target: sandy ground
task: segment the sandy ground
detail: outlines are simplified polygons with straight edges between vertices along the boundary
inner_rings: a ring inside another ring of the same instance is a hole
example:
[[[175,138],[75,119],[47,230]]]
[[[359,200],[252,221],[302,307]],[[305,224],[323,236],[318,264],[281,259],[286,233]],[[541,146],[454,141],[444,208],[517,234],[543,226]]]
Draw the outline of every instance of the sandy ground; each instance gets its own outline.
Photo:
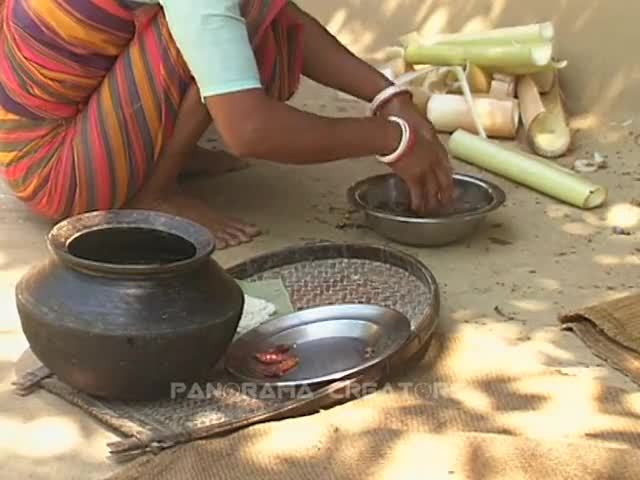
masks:
[[[640,208],[632,205],[633,196],[640,197],[639,147],[634,142],[636,124],[640,130],[640,117],[629,126],[611,125],[596,131],[578,130],[572,158],[589,157],[595,150],[608,157],[608,168],[590,176],[610,188],[609,205],[591,213],[577,210],[488,174],[482,174],[504,188],[509,198],[505,207],[493,215],[485,228],[467,242],[440,249],[417,249],[395,246],[417,256],[433,270],[443,290],[442,329],[475,340],[466,355],[481,360],[484,351],[506,349],[513,360],[533,368],[547,367],[595,385],[602,384],[617,386],[635,392],[637,388],[593,356],[573,334],[561,332],[555,320],[560,312],[628,293],[637,286],[637,274],[640,263]],[[29,266],[47,257],[44,237],[50,226],[35,218],[2,187],[0,200],[0,304],[3,314],[0,318],[0,460],[3,465],[1,479],[77,479],[100,478],[118,466],[105,461],[107,442],[117,437],[74,408],[42,391],[21,399],[11,392],[14,364],[26,347],[14,305],[13,290],[16,282]],[[386,170],[372,159],[359,159],[328,166],[299,169],[263,163],[219,179],[197,179],[188,186],[231,215],[251,220],[269,231],[253,244],[215,254],[218,261],[227,266],[250,256],[313,239],[386,243],[372,232],[356,227],[361,219],[354,214],[344,229],[343,221],[348,210],[344,192],[352,182]],[[315,88],[303,91],[298,103],[309,110],[339,115],[353,113],[354,105]],[[622,236],[612,234],[613,225],[630,229],[634,235]],[[475,168],[456,162],[457,171],[480,174]],[[620,117],[618,123],[634,117]]]
[[[572,334],[560,332],[556,320],[559,312],[625,294],[638,286],[640,210],[630,203],[640,196],[639,148],[633,140],[640,131],[640,117],[626,113],[637,100],[638,62],[628,55],[629,38],[637,38],[636,13],[640,7],[626,0],[592,0],[587,7],[580,0],[542,0],[533,4],[512,0],[384,1],[372,9],[370,1],[349,0],[318,2],[300,0],[356,52],[365,54],[385,45],[392,36],[420,27],[427,32],[505,25],[551,19],[558,26],[560,55],[572,63],[566,74],[567,96],[577,116],[574,158],[589,157],[594,150],[608,156],[609,168],[590,175],[610,188],[609,205],[593,212],[583,212],[486,174],[508,192],[507,206],[493,215],[486,228],[466,243],[436,250],[404,249],[424,261],[434,272],[443,290],[442,329],[467,340],[460,347],[459,365],[467,363],[482,368],[483,360],[498,352],[505,366],[531,372],[543,368],[563,373],[569,386],[579,382],[582,388],[569,393],[586,396],[600,384],[627,388],[630,402],[638,388],[594,357]],[[116,437],[82,413],[43,391],[22,399],[11,393],[14,364],[26,347],[14,305],[13,288],[27,268],[47,257],[44,237],[50,226],[36,219],[0,185],[0,425],[0,479],[99,479],[118,467],[106,461],[106,443]],[[189,186],[228,213],[253,221],[270,231],[253,244],[215,255],[224,266],[260,253],[311,239],[383,242],[377,235],[360,228],[338,228],[348,210],[344,191],[353,181],[386,170],[370,158],[299,170],[265,163],[220,179],[200,179]],[[300,99],[313,98],[305,107],[321,113],[349,113],[349,107],[312,89]],[[613,225],[633,230],[633,236],[613,236]],[[479,173],[476,169],[457,162],[459,171]],[[635,122],[626,127],[619,125],[631,118]]]

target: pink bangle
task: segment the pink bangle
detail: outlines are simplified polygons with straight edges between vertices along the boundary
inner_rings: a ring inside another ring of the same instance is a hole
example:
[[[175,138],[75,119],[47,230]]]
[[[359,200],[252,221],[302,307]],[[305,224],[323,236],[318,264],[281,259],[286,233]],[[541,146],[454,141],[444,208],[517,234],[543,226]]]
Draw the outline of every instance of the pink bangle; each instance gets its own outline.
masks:
[[[388,164],[392,164],[400,160],[412,150],[415,143],[415,136],[413,131],[408,122],[398,117],[392,117],[394,116],[388,118],[388,120],[399,124],[402,130],[402,137],[398,148],[392,153],[386,156],[377,156],[377,159],[382,162]]]
[[[396,85],[391,86],[386,88],[375,97],[371,104],[369,108],[369,115],[373,116],[377,115],[379,109],[385,104],[394,98],[400,95],[404,94],[408,94],[413,98],[412,92],[410,88]]]

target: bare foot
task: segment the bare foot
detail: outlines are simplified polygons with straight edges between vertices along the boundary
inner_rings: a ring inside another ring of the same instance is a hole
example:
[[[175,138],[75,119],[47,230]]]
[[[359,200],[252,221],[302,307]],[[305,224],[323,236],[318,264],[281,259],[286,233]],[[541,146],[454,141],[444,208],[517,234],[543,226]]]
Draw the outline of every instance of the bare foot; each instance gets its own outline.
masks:
[[[238,158],[222,150],[213,151],[199,146],[197,146],[191,159],[186,165],[183,171],[183,175],[191,175],[204,174],[212,176],[217,176],[234,171],[246,169],[250,166],[249,162]]]
[[[182,192],[176,191],[155,199],[136,199],[128,208],[151,210],[157,211],[185,218],[198,223],[209,229],[216,240],[216,250],[220,250],[250,242],[261,233],[257,227],[240,221],[219,215],[212,211],[209,206],[197,198]]]

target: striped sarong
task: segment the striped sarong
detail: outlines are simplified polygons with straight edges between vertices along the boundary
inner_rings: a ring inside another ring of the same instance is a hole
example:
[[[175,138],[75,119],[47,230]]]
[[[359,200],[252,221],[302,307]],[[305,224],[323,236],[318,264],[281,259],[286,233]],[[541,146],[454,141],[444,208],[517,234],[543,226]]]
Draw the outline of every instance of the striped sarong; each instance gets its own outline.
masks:
[[[40,215],[55,220],[90,211],[121,208],[136,194],[149,176],[162,149],[172,134],[182,99],[194,81],[171,35],[161,8],[123,0],[0,0],[0,171],[14,193]],[[302,68],[301,27],[291,19],[286,8],[287,0],[246,0],[242,7],[265,89],[271,97],[288,100],[297,88]]]

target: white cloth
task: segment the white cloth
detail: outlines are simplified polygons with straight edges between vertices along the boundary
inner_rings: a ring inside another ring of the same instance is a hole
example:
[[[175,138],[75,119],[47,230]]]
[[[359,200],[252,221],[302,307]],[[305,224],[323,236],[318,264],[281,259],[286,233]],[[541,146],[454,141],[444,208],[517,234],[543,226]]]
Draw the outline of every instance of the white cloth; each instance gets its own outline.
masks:
[[[236,335],[238,337],[268,320],[276,313],[276,306],[273,304],[264,300],[245,295],[245,304],[243,312]]]

